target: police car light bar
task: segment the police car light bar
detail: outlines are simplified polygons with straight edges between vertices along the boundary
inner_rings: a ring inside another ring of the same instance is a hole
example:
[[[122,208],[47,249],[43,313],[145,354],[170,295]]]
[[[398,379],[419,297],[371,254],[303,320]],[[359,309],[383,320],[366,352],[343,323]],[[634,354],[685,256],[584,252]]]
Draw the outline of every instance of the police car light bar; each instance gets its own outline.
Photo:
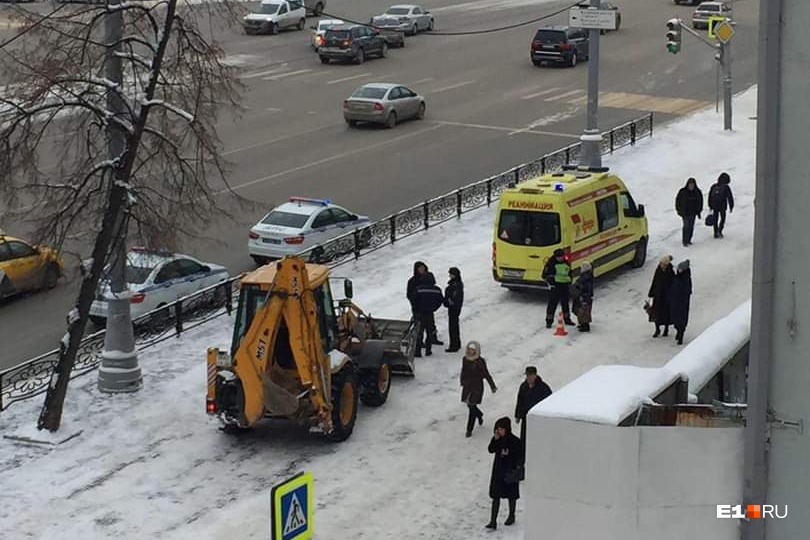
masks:
[[[295,196],[289,198],[290,202],[305,202],[323,205],[324,206],[328,206],[332,202],[328,199],[320,199],[303,197],[299,197]]]

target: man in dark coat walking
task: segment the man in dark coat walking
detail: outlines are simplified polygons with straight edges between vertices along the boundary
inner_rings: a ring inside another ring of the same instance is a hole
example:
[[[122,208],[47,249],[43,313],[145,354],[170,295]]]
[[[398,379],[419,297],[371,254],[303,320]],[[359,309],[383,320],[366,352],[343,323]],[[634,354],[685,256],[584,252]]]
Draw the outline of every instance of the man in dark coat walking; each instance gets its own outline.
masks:
[[[444,304],[448,311],[449,339],[449,345],[445,352],[451,353],[459,351],[461,347],[460,330],[459,320],[464,298],[463,282],[461,276],[460,270],[456,267],[449,268],[449,282],[445,289],[444,298]]]
[[[520,438],[522,446],[522,450],[525,459],[526,441],[526,417],[529,411],[536,405],[551,395],[552,391],[547,383],[544,382],[538,375],[536,366],[527,366],[525,370],[525,380],[521,385],[518,392],[515,413],[516,422],[520,425]]]
[[[685,330],[688,324],[690,305],[690,299],[692,292],[692,282],[691,275],[690,262],[688,259],[683,261],[679,264],[670,289],[670,306],[672,323],[676,329],[676,340],[679,345],[683,344]]]
[[[483,413],[477,406],[483,402],[484,388],[484,381],[487,381],[493,394],[498,390],[488,370],[486,362],[480,354],[482,349],[477,341],[471,341],[467,345],[460,373],[460,384],[462,388],[461,401],[468,405],[468,416],[466,430],[466,437],[471,437],[475,421],[477,420],[479,425],[483,425]]]
[[[589,261],[584,261],[580,267],[580,273],[576,280],[571,287],[572,309],[577,317],[578,326],[578,330],[582,332],[590,332],[590,325],[592,318],[592,307],[594,291],[594,278],[592,266]]]
[[[674,278],[674,272],[672,264],[673,257],[669,254],[660,259],[658,266],[657,265],[648,296],[653,301],[648,310],[650,321],[655,323],[655,331],[652,337],[656,338],[661,335],[661,326],[664,327],[663,337],[668,336],[669,326],[671,324],[670,301],[670,290],[672,282]]]
[[[414,299],[415,315],[419,325],[417,341],[417,346],[415,356],[420,358],[422,349],[424,346],[426,356],[432,356],[432,344],[442,344],[436,338],[436,328],[434,314],[444,303],[443,295],[441,290],[435,283],[432,274],[418,281],[414,295]]]
[[[571,267],[565,256],[565,252],[561,249],[556,249],[544,268],[542,274],[543,278],[550,286],[547,308],[546,319],[546,327],[551,328],[553,324],[557,306],[560,305],[563,313],[565,324],[570,325],[575,325],[570,317],[570,285],[572,281],[571,274]]]
[[[726,212],[733,213],[734,203],[733,194],[730,187],[730,176],[725,171],[719,175],[717,182],[710,188],[708,199],[708,203],[709,207],[712,211],[714,238],[723,238],[723,231],[726,220]]]
[[[702,213],[704,204],[702,192],[698,187],[695,178],[689,178],[685,186],[680,189],[676,197],[676,211],[683,221],[682,236],[682,240],[684,247],[692,245],[692,240],[694,229],[695,220],[700,218]]]
[[[492,500],[491,519],[486,528],[493,530],[497,528],[497,521],[500,505],[500,499],[507,498],[509,506],[509,515],[504,524],[508,526],[515,523],[515,517],[516,503],[519,498],[519,482],[522,478],[522,468],[524,461],[521,442],[511,431],[511,423],[509,417],[503,417],[496,422],[493,436],[488,447],[489,453],[494,454],[493,464],[490,482],[489,493]]]

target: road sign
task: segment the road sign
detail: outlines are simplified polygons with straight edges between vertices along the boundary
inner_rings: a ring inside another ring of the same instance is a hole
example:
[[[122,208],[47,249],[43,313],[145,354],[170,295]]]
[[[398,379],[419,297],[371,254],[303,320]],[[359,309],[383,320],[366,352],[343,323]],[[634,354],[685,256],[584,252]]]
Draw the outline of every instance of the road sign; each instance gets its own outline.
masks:
[[[313,476],[309,473],[301,473],[274,487],[271,491],[271,540],[305,540],[311,538],[313,531],[314,499],[313,492]]]
[[[714,33],[718,40],[724,44],[728,43],[732,38],[734,36],[735,32],[732,25],[728,21],[724,21],[717,24],[714,28]]]
[[[617,10],[584,9],[576,8],[569,9],[569,26],[578,28],[604,30],[615,30],[617,22]]]

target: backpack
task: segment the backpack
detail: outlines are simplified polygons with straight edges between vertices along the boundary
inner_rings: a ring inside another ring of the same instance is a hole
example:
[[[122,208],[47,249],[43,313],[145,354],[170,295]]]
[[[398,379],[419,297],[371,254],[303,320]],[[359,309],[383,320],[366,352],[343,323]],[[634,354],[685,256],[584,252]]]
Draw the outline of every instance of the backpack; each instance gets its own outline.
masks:
[[[711,187],[708,200],[709,208],[714,209],[718,208],[722,205],[723,193],[723,186],[716,184]]]

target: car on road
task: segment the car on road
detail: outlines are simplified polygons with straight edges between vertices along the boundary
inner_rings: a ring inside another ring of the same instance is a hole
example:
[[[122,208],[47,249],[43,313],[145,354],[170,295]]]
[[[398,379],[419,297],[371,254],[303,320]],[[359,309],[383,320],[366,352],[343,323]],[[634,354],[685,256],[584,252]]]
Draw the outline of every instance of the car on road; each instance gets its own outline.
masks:
[[[128,251],[125,272],[132,317],[134,319],[154,310],[174,302],[179,299],[228,279],[229,275],[226,268],[216,264],[202,262],[188,255],[137,248]],[[100,284],[94,301],[90,310],[90,319],[97,326],[101,327],[105,325],[108,311],[108,299],[111,294],[109,277],[105,277]],[[107,267],[104,272],[108,275],[111,268]]]
[[[328,199],[320,199],[301,197],[291,197],[289,201],[275,208],[262,218],[249,232],[248,250],[251,257],[259,265],[307,250],[342,235],[369,224],[369,217],[350,212],[345,208],[331,203]],[[361,242],[368,241],[369,231],[364,231]]]
[[[306,15],[311,15],[315,17],[319,17],[324,10],[326,4],[326,0],[305,0]]]
[[[425,98],[404,85],[388,83],[368,83],[356,89],[343,103],[343,109],[344,119],[351,128],[359,122],[366,122],[380,124],[392,129],[400,121],[413,118],[420,119],[424,118],[426,109]]]
[[[673,3],[677,5],[685,4],[690,5],[694,5],[698,4],[702,1],[700,0],[673,0]]]
[[[601,2],[599,8],[601,10],[605,10],[616,11],[616,26],[615,31],[619,30],[621,26],[621,22],[622,18],[621,11],[618,6],[609,2]],[[582,2],[576,6],[580,9],[587,9],[591,7],[590,2]],[[605,34],[610,30],[601,30],[599,34]]]
[[[385,39],[379,32],[365,25],[352,24],[333,27],[326,30],[323,44],[318,51],[321,62],[327,64],[332,60],[350,61],[361,65],[369,56],[376,56],[383,58],[387,55],[388,45]]]
[[[546,62],[567,65],[574,68],[580,60],[587,60],[589,45],[588,31],[583,29],[564,26],[548,26],[537,30],[531,44],[530,57],[533,64],[539,66]]]
[[[309,27],[313,32],[311,43],[312,47],[316,52],[324,42],[324,37],[327,29],[345,24],[344,21],[337,19],[320,19],[317,25]]]
[[[373,28],[380,31],[380,35],[384,37],[389,47],[395,47],[400,48],[405,46],[405,31],[398,19],[386,16],[386,17],[374,19],[372,23]]]
[[[721,2],[701,2],[694,11],[692,17],[692,26],[696,29],[708,29],[710,17],[723,17],[730,18],[732,10],[728,4]]]
[[[281,30],[294,28],[300,30],[305,29],[306,19],[306,10],[302,0],[262,0],[256,11],[245,15],[243,19],[243,27],[247,35],[260,34],[276,34]]]
[[[7,235],[0,229],[0,298],[12,296],[20,293],[42,289],[53,289],[57,284],[58,280],[63,274],[64,262],[56,251],[44,246],[33,245],[19,238]]]
[[[377,19],[392,18],[396,18],[399,22],[400,28],[408,35],[414,35],[420,31],[432,31],[435,27],[435,21],[434,16],[420,5],[404,4],[390,6],[383,14],[371,18],[371,25],[377,26]]]

